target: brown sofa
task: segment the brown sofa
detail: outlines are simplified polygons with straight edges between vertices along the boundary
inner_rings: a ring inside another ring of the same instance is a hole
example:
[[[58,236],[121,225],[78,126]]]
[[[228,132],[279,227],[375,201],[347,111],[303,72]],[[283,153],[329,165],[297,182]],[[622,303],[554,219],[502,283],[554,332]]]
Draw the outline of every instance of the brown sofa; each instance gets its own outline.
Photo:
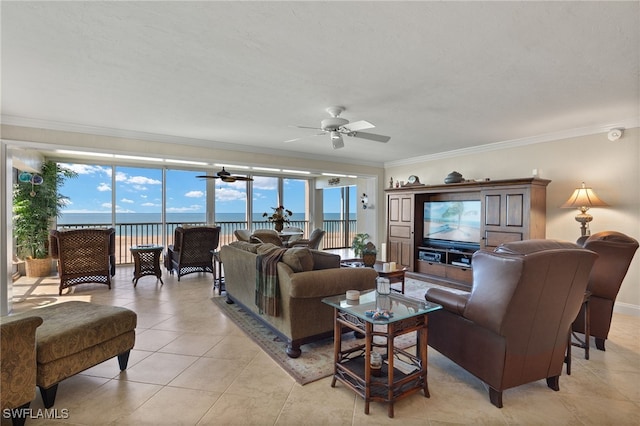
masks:
[[[277,265],[277,273],[281,299],[281,310],[278,316],[261,315],[255,303],[256,279],[257,270],[256,263],[259,250],[265,251],[271,244],[254,244],[237,241],[221,247],[221,256],[225,272],[225,283],[228,301],[238,303],[266,324],[287,341],[286,353],[293,358],[300,356],[302,344],[333,334],[333,309],[320,301],[325,297],[346,293],[347,289],[362,290],[374,288],[377,274],[372,268],[340,268],[340,256],[325,252],[302,247],[288,249],[287,253]]]
[[[600,350],[605,350],[605,343],[610,328],[615,300],[639,244],[637,240],[619,232],[613,231],[603,231],[578,240],[578,244],[599,254],[591,272],[587,288],[591,293],[589,300],[589,334],[595,338],[596,347]],[[582,309],[573,325],[573,332],[584,333],[584,309]]]
[[[490,401],[498,407],[502,407],[502,392],[507,389],[544,378],[553,390],[559,390],[559,377],[562,371],[571,325],[580,310],[590,271],[597,255],[572,243],[549,240],[528,240],[504,244],[492,252],[479,250],[472,257],[473,283],[471,293],[459,294],[438,287],[427,290],[425,299],[442,305],[443,309],[429,315],[429,345],[489,385]]]
[[[25,423],[28,408],[35,396],[36,382],[36,330],[43,322],[42,318],[35,316],[16,317],[0,317],[0,383],[1,403],[0,407],[4,416],[6,410],[18,409],[10,413],[14,425],[20,425]]]

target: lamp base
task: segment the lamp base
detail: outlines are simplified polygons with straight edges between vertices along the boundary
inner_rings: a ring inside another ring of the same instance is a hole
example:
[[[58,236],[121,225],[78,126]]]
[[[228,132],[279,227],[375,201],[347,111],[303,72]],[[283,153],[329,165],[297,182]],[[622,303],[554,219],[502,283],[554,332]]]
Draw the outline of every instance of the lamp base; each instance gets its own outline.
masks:
[[[581,225],[581,236],[586,236],[587,234],[587,224],[593,220],[593,217],[589,214],[585,213],[581,213],[575,216],[575,220],[579,222]]]

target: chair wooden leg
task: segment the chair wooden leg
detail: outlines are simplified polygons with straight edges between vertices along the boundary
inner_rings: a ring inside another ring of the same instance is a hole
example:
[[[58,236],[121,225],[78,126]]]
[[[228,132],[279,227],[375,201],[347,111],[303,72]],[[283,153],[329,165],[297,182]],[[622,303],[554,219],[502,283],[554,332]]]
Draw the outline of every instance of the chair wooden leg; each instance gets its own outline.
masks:
[[[602,350],[600,351],[605,351],[605,339],[600,338],[596,337],[595,340],[596,345],[597,349]]]
[[[548,387],[554,390],[555,391],[559,391],[559,376],[552,376],[554,377],[549,377],[546,379]]]
[[[57,383],[46,389],[39,386],[40,391],[43,402],[45,408],[51,408],[54,404],[58,387]]]
[[[117,356],[120,369],[122,371],[126,370],[130,353],[130,350],[126,351],[127,352],[122,353]]]
[[[27,416],[31,402],[27,402],[19,407],[10,410],[11,414],[11,420],[13,426],[22,426],[25,424]]]
[[[498,391],[494,389],[491,387],[489,387],[489,391],[490,401],[492,404],[498,408],[502,408],[503,407],[502,396],[502,391]]]

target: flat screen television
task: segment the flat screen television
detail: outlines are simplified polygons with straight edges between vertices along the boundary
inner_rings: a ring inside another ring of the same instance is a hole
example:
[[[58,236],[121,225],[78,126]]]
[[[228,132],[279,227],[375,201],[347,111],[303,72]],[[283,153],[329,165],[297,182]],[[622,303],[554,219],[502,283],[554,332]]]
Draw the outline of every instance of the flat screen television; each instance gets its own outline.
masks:
[[[479,249],[481,217],[481,202],[476,200],[456,201],[424,201],[424,210],[423,241],[424,246],[453,249],[468,249],[475,250]]]

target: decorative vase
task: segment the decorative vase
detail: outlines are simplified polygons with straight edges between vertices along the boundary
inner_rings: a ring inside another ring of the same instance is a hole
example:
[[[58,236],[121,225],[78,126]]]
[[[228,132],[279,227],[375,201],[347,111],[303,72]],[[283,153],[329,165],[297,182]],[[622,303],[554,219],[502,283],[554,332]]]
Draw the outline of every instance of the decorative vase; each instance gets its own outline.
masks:
[[[449,174],[446,177],[444,181],[445,184],[455,183],[459,183],[464,181],[462,174],[456,171],[454,171]]]
[[[366,267],[373,267],[376,261],[376,254],[374,253],[367,253],[363,254],[363,262]]]
[[[281,232],[283,230],[284,226],[284,222],[282,221],[277,221],[273,223],[275,224],[274,225],[275,229],[277,232]]]
[[[52,266],[52,262],[51,258],[46,258],[42,259],[29,257],[25,259],[25,269],[27,277],[46,277],[51,274]]]

